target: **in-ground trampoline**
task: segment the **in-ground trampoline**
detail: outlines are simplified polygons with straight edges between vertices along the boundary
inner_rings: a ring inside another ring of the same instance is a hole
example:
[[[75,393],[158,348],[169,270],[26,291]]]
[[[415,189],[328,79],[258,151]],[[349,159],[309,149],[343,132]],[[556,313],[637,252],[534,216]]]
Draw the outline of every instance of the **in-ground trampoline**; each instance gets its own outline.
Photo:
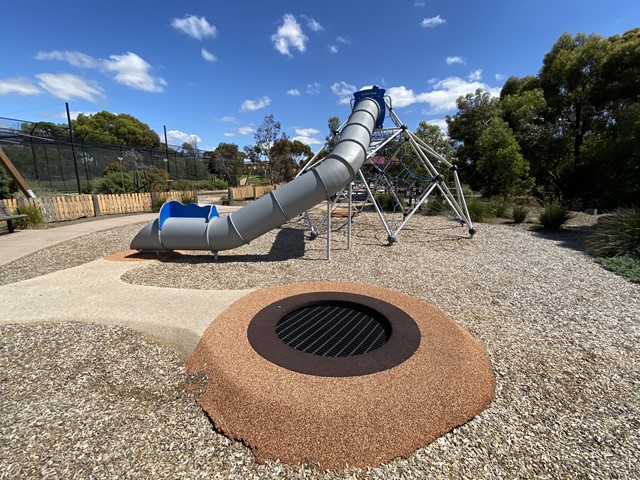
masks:
[[[217,428],[228,436],[245,442],[260,459],[279,459],[285,463],[315,462],[326,468],[340,468],[346,466],[374,466],[409,454],[478,414],[492,402],[495,389],[495,378],[484,347],[456,322],[435,307],[402,293],[368,285],[328,282],[305,282],[255,291],[235,302],[210,325],[188,360],[188,372],[204,371],[208,378],[207,390],[200,401]]]

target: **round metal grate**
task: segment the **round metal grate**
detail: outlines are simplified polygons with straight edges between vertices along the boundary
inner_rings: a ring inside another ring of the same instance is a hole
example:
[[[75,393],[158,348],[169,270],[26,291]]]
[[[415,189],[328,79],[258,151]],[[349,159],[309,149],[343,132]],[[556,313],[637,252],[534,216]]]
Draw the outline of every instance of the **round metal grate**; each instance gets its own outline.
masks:
[[[368,309],[363,305],[341,302],[329,302],[302,307],[292,311],[285,315],[276,325],[275,330],[279,339],[289,346],[303,352],[326,357],[348,357],[365,354],[377,349],[386,343],[389,338],[391,330],[389,323],[385,318]]]

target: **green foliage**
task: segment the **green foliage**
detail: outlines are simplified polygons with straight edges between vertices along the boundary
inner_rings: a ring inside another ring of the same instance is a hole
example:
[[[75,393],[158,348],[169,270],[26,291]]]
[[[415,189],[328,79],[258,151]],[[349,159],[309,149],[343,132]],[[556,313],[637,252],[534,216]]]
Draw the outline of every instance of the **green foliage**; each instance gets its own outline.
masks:
[[[430,200],[421,210],[425,215],[430,216],[436,216],[442,213],[442,211],[445,209],[440,201]]]
[[[379,193],[375,195],[376,200],[381,208],[384,210],[394,211],[400,207],[396,198],[392,195],[388,193]]]
[[[40,209],[37,205],[29,204],[25,204],[17,207],[14,213],[17,214],[26,214],[28,217],[13,220],[14,226],[19,229],[32,229],[36,228],[43,223],[44,219],[42,213]]]
[[[144,171],[144,187],[145,191],[150,192],[160,192],[165,190],[167,186],[170,179],[169,174],[164,170],[152,166],[148,169]]]
[[[635,207],[633,208],[621,208],[609,215],[604,216],[599,219],[597,229],[589,238],[587,242],[588,251],[595,257],[612,257],[625,255],[629,254],[640,255],[640,208]]]
[[[17,193],[18,187],[14,181],[9,176],[5,171],[4,167],[0,166],[0,199],[11,198],[16,191]]]
[[[226,179],[227,183],[233,186],[238,186],[240,176],[244,168],[244,160],[247,155],[239,150],[237,144],[229,143],[220,143],[210,155],[207,167],[210,173]]]
[[[102,111],[91,115],[80,114],[74,122],[74,126],[76,137],[83,138],[88,142],[106,144],[126,145],[131,147],[152,148],[160,144],[160,140],[157,134],[146,124],[128,114],[115,114],[106,111]]]
[[[162,206],[165,202],[165,199],[162,197],[158,197],[154,196],[152,197],[151,208],[152,212],[156,212],[155,213],[159,212]]]
[[[417,136],[449,162],[453,163],[454,159],[453,147],[451,139],[447,137],[437,125],[430,124],[425,121],[420,121],[418,127],[414,132],[416,136]]]
[[[472,222],[481,222],[485,221],[488,215],[486,204],[477,198],[472,198],[467,204],[468,211]]]
[[[541,213],[538,220],[542,227],[547,230],[560,230],[573,216],[565,206],[557,202],[553,202],[545,207]]]
[[[602,257],[597,259],[597,261],[609,270],[623,276],[636,283],[640,283],[640,253],[633,254],[629,253],[623,255],[607,258]]]
[[[528,211],[524,206],[520,205],[517,205],[513,207],[512,212],[512,217],[515,223],[519,224],[525,221],[527,217],[528,213]]]
[[[193,182],[192,182],[188,180],[174,180],[171,185],[171,189],[177,191],[189,191],[189,192],[193,191],[195,187],[194,186]]]
[[[102,174],[104,176],[106,176],[113,173],[118,173],[123,172],[123,168],[122,164],[118,161],[113,161],[108,164],[105,168]]]
[[[94,193],[99,194],[114,194],[131,193],[135,191],[134,179],[132,174],[128,172],[112,172],[102,177],[98,180],[95,183]]]
[[[488,206],[488,211],[489,215],[499,218],[507,218],[508,205],[506,201],[500,198],[495,197],[490,200]]]
[[[533,179],[529,178],[529,164],[522,156],[519,145],[515,139],[511,130],[506,122],[499,118],[495,118],[488,127],[480,135],[476,143],[476,149],[478,156],[477,171],[482,181],[481,191],[487,196],[499,195],[506,196],[525,192],[533,186]]]
[[[181,196],[180,201],[182,204],[186,204],[195,203],[196,201],[193,195],[188,193],[185,193]]]
[[[210,180],[194,182],[195,189],[200,190],[220,190],[229,188],[227,182],[222,179],[218,177],[215,177]]]

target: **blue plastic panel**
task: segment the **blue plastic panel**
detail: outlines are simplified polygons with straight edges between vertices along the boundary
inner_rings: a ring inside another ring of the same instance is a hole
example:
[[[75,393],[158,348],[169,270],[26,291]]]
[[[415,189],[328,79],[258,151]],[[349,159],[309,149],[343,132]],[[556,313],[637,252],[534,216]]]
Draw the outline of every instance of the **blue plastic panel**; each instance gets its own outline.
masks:
[[[215,217],[219,217],[219,214],[215,205],[211,205],[211,209],[209,214],[208,216],[208,220]]]
[[[384,99],[385,91],[386,90],[376,87],[366,90],[362,90],[354,92],[355,106],[360,101],[365,98],[370,98],[376,101],[380,108],[380,115],[376,121],[375,128],[383,128],[384,119],[386,114],[385,103]]]
[[[167,219],[179,217],[180,218],[202,218],[208,221],[210,217],[211,206],[200,206],[196,204],[183,204],[177,201],[171,201],[163,204],[159,213],[159,229],[161,230],[164,223]]]

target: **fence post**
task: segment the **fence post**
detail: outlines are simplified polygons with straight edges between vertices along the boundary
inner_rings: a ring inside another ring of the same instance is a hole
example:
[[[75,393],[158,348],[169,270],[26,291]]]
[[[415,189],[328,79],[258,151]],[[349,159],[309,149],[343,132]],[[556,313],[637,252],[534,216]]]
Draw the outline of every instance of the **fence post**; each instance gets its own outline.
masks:
[[[228,205],[233,205],[234,203],[233,193],[233,189],[230,185],[228,188]]]
[[[92,200],[94,211],[94,216],[97,217],[101,215],[100,208],[97,195],[92,195]]]

